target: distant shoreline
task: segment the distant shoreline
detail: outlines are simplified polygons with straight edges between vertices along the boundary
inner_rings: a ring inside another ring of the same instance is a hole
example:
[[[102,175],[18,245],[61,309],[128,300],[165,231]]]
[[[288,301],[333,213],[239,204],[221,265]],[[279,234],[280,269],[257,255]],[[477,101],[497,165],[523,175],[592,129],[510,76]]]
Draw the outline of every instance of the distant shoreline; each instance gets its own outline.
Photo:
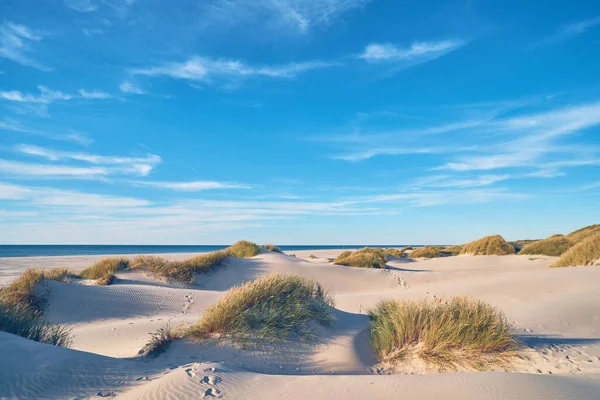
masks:
[[[72,256],[97,255],[153,254],[176,253],[196,253],[217,251],[225,248],[229,245],[0,245],[0,257]],[[278,246],[285,252],[309,250],[358,249],[365,247],[405,247],[410,245],[402,244],[392,245],[374,245],[370,244],[352,245],[336,245],[282,245]],[[424,245],[411,245],[415,247],[421,247]]]

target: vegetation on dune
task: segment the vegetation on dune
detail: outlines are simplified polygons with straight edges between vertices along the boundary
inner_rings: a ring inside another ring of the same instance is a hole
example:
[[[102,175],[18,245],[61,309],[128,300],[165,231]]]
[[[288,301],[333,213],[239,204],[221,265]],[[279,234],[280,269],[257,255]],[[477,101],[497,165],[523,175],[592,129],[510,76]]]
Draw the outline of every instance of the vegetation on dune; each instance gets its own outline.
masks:
[[[96,284],[101,285],[109,285],[114,281],[116,272],[124,270],[128,268],[130,263],[127,258],[117,257],[109,257],[101,260],[89,267],[85,269],[80,273],[80,277],[84,279],[96,279]]]
[[[513,355],[518,344],[511,334],[505,315],[488,304],[468,297],[453,297],[447,300],[441,299],[434,300],[409,301],[383,300],[374,308],[368,312],[371,320],[370,331],[372,345],[381,362],[397,363],[411,356],[416,356],[430,363],[440,369],[453,369],[460,365],[469,368],[484,369],[488,365],[504,362],[507,356]]]
[[[400,250],[392,248],[385,248],[384,251],[386,255],[391,256],[397,258],[403,258],[404,256],[404,249]]]
[[[589,237],[594,235],[600,232],[600,224],[593,225],[587,226],[570,233],[566,235],[572,242],[577,243],[581,242]]]
[[[332,300],[321,286],[314,281],[298,276],[274,274],[262,277],[229,290],[225,296],[205,312],[199,322],[188,330],[188,335],[200,339],[206,339],[214,337],[231,339],[234,343],[261,345],[283,340],[298,339],[304,342],[310,342],[315,340],[314,328],[316,324],[324,326],[332,325],[334,319],[329,306],[332,305]]]
[[[507,255],[516,254],[515,248],[505,241],[503,237],[499,235],[490,235],[492,236],[487,236],[464,245],[463,246],[460,254],[481,255]]]
[[[443,248],[442,249],[441,251],[442,255],[447,254],[453,256],[459,255],[461,253],[463,245],[456,245],[454,246],[447,246]]]
[[[425,247],[413,249],[409,254],[409,258],[434,258],[442,256],[442,247],[438,246],[423,246]]]
[[[386,253],[383,249],[366,247],[362,249],[354,252],[348,251],[341,253],[338,257],[333,260],[333,263],[339,265],[343,265],[362,268],[375,268],[386,269],[387,256]]]
[[[45,280],[52,280],[65,282],[76,276],[65,268],[59,267],[50,270],[38,269],[28,269],[7,287],[0,289],[0,302],[10,307],[19,305],[33,310],[37,312],[41,311],[45,305],[45,301],[42,295],[36,290],[36,286],[41,282]]]
[[[226,249],[224,250],[229,256],[237,258],[249,258],[254,256],[260,253],[260,246],[252,242],[242,240],[235,243]]]
[[[528,239],[523,239],[525,240],[519,240],[508,242],[511,246],[512,245],[516,252],[519,252],[522,248],[539,240],[541,239],[530,240]]]
[[[71,342],[69,330],[60,325],[52,324],[41,315],[40,311],[21,304],[8,304],[0,301],[0,330],[32,340],[53,345],[67,347]]]
[[[267,250],[275,252],[282,253],[281,249],[277,246],[273,244],[265,244],[263,247]]]
[[[149,342],[140,350],[138,354],[142,356],[149,357],[155,357],[164,352],[177,337],[177,336],[169,324],[164,327],[159,329],[155,332],[151,334],[151,338]]]
[[[519,252],[519,254],[528,255],[536,255],[559,256],[569,249],[574,243],[568,238],[562,235],[554,235],[546,239],[536,241],[529,244],[522,248]]]
[[[576,244],[563,253],[558,261],[551,265],[551,267],[585,266],[595,265],[600,259],[600,232],[597,232],[595,235],[589,236],[582,241]]]

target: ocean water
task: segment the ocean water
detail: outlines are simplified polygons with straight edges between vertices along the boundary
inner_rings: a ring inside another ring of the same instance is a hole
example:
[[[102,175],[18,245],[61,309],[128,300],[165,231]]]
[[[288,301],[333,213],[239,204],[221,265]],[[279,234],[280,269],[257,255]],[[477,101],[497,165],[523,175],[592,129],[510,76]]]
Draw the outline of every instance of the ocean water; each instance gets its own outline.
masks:
[[[87,255],[124,254],[150,254],[167,253],[210,252],[224,249],[229,245],[0,245],[0,257],[54,256]],[[279,247],[284,251],[317,250],[338,249],[342,248],[351,250],[365,247],[366,245],[284,245]],[[408,245],[367,245],[371,247],[404,247]],[[420,245],[412,245],[416,247],[420,247]]]

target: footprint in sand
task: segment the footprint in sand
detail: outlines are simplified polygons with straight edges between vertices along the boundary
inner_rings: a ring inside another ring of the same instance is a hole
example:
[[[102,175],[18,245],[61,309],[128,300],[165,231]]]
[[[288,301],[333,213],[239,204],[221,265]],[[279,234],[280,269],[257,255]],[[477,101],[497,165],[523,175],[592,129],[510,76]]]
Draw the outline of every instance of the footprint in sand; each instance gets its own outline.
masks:
[[[215,388],[208,388],[204,393],[203,398],[217,397],[220,398],[223,396],[219,390]]]
[[[213,386],[223,381],[222,380],[221,378],[217,376],[210,375],[208,376],[204,376],[201,380],[200,382],[204,384],[207,384]]]

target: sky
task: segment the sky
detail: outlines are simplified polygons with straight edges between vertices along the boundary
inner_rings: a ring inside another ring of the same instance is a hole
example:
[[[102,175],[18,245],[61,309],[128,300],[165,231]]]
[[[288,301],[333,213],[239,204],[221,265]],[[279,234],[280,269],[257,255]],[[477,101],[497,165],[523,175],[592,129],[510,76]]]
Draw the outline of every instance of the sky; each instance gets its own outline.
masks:
[[[596,1],[507,1],[284,0],[2,0],[0,8],[0,244],[226,244],[242,239],[280,244],[458,244],[497,232],[509,240],[544,237],[600,222],[600,3]]]

